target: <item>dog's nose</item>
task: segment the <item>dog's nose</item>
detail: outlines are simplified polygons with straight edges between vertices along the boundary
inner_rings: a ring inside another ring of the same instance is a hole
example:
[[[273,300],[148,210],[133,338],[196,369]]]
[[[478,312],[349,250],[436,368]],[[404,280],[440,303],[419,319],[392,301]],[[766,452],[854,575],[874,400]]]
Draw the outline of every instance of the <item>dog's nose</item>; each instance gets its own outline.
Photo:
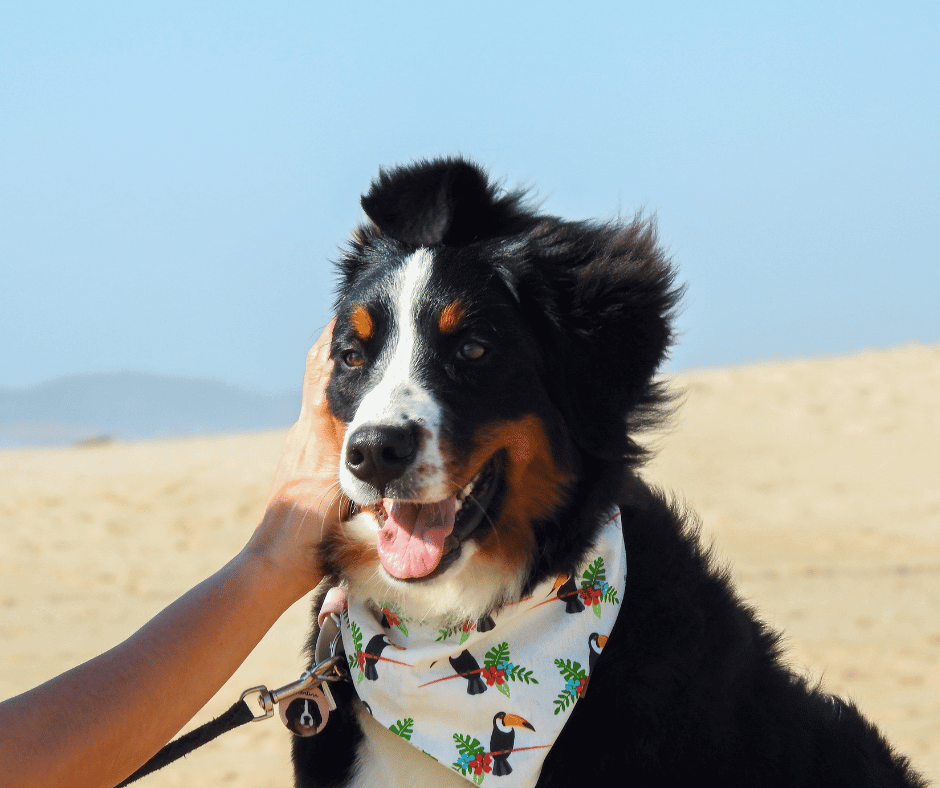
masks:
[[[403,427],[381,426],[365,426],[358,429],[351,435],[347,445],[345,463],[350,472],[360,480],[370,483],[382,493],[388,483],[402,476],[415,457],[417,445],[417,428],[413,425]]]

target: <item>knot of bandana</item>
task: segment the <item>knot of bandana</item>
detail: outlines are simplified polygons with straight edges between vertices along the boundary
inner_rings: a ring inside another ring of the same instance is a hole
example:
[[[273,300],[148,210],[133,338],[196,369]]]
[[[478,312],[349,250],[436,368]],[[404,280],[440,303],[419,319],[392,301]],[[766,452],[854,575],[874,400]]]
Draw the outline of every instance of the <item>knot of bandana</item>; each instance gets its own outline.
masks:
[[[478,785],[498,776],[497,787],[534,786],[546,755],[562,729],[575,703],[588,689],[590,675],[618,615],[625,591],[626,558],[619,510],[606,519],[595,546],[577,572],[542,582],[530,596],[505,606],[491,616],[445,631],[406,618],[394,605],[378,600],[359,600],[350,592],[342,618],[342,635],[356,691],[380,723],[411,744]]]

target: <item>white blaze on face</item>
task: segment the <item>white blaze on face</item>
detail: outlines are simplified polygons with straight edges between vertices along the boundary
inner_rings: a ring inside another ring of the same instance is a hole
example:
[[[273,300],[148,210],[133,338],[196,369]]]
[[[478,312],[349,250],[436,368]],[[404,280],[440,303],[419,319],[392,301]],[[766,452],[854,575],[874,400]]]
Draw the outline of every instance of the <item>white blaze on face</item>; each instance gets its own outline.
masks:
[[[417,423],[421,434],[416,460],[400,480],[412,493],[407,500],[428,503],[443,500],[452,493],[447,484],[440,444],[441,408],[427,389],[418,382],[418,357],[421,343],[417,325],[417,316],[428,286],[434,253],[422,247],[409,256],[389,284],[387,297],[392,307],[392,318],[386,347],[377,361],[381,376],[361,401],[352,421],[347,426],[340,463],[340,481],[344,491],[354,502],[362,504],[375,502],[375,489],[355,477],[345,466],[344,460],[350,435],[362,426],[405,426]]]
[[[314,721],[309,709],[309,700],[305,699],[304,702],[304,709],[300,719],[300,724],[309,727],[314,727]]]

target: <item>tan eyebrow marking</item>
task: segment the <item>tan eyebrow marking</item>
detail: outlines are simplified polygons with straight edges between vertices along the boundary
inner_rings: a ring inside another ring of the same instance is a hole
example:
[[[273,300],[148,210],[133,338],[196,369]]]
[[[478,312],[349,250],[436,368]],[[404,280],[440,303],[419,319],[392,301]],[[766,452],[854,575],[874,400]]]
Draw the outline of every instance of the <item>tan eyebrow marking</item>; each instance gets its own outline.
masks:
[[[438,319],[438,327],[442,334],[446,334],[453,333],[458,327],[460,323],[466,316],[466,310],[463,304],[460,300],[455,300],[443,308]]]
[[[361,341],[366,341],[371,338],[374,330],[374,322],[368,310],[362,305],[357,305],[354,309],[351,316],[351,324],[354,332]]]

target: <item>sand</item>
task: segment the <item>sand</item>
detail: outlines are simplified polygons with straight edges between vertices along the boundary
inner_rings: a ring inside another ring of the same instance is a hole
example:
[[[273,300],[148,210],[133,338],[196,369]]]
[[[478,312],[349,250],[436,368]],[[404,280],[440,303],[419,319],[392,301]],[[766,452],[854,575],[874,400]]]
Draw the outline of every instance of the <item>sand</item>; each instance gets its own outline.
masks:
[[[781,362],[676,375],[685,397],[670,429],[651,438],[659,453],[644,474],[685,501],[699,515],[720,559],[731,567],[741,592],[771,624],[786,631],[791,663],[831,691],[852,697],[926,776],[940,778],[940,347],[911,346],[841,358]],[[258,520],[285,432],[276,432],[76,448],[0,451],[0,698],[14,695],[119,642],[180,594],[220,567],[240,548]],[[290,786],[289,735],[275,719],[247,725],[139,784],[143,786]],[[307,601],[301,601],[285,614],[232,679],[192,723],[198,725],[227,708],[245,688],[262,683],[274,687],[294,679],[303,668],[300,651],[307,628]]]

